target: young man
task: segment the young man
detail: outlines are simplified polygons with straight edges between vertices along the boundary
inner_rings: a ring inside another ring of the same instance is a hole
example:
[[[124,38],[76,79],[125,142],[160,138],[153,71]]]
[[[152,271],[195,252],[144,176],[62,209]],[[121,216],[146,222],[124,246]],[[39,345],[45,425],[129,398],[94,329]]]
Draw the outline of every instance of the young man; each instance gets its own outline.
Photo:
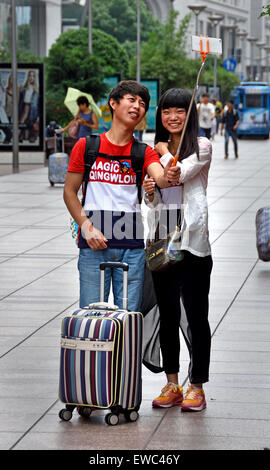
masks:
[[[141,302],[145,260],[143,227],[140,209],[138,202],[138,191],[131,153],[134,129],[144,116],[149,106],[150,96],[147,88],[134,81],[122,81],[110,92],[109,103],[112,115],[112,125],[110,130],[100,136],[100,142],[99,153],[91,170],[83,209],[77,195],[82,183],[85,169],[84,158],[86,139],[82,138],[77,142],[72,151],[64,191],[64,200],[70,213],[80,227],[78,246],[80,250],[78,266],[80,275],[80,307],[84,307],[90,303],[99,301],[100,276],[99,269],[100,263],[106,261],[114,261],[127,262],[129,266],[128,306],[130,311],[139,311]],[[178,167],[171,168],[172,158],[164,170],[159,161],[159,156],[151,147],[147,146],[145,152],[142,180],[147,172],[161,188],[167,187],[179,180],[179,171]],[[122,308],[122,273],[118,268],[111,273],[107,268],[105,275],[105,300],[108,299],[111,277],[115,304]],[[114,160],[113,156],[118,157],[118,161]]]
[[[237,128],[239,124],[239,116],[237,111],[233,109],[233,101],[228,101],[227,104],[227,110],[224,112],[222,120],[221,135],[223,134],[223,130],[225,125],[225,159],[228,159],[228,152],[229,138],[232,137],[234,148],[235,158],[238,158],[238,153],[237,132]]]
[[[197,106],[198,113],[199,117],[200,135],[201,137],[203,136],[208,138],[209,139],[211,138],[211,134],[212,122],[215,117],[215,108],[213,104],[209,103],[209,95],[207,94],[203,94],[200,102]]]

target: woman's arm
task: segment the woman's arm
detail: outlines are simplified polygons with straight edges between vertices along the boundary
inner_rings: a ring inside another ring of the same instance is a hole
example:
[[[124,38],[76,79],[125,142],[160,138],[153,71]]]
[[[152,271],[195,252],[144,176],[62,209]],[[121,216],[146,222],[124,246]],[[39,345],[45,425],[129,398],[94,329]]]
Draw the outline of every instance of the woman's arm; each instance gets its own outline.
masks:
[[[56,133],[60,133],[62,134],[69,129],[74,122],[77,118],[77,117],[73,119],[65,126],[65,127],[58,130],[57,130],[58,132]]]
[[[212,154],[212,145],[210,141],[205,138],[201,138],[199,144],[199,161],[196,153],[191,155],[180,162],[177,162],[177,166],[179,166],[181,171],[179,181],[181,184],[197,175],[205,166],[211,162]],[[162,149],[160,143],[158,143],[158,147],[154,147],[163,153],[162,154],[160,161],[163,167],[167,165],[168,161],[173,157],[170,152],[165,153],[166,149],[166,142],[161,144],[165,144]]]

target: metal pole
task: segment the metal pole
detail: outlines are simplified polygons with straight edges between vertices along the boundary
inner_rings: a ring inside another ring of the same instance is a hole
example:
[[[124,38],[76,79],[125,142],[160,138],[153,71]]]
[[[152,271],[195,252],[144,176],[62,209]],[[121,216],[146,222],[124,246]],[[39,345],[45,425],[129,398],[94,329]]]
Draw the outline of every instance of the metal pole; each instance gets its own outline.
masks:
[[[196,17],[196,19],[195,26],[196,24],[195,29],[195,33],[197,37],[198,35],[198,14],[195,13]]]
[[[93,53],[93,49],[92,32],[92,0],[88,0],[88,42],[89,54],[92,55]]]
[[[137,62],[136,79],[139,83],[141,79],[141,1],[139,0],[137,0]]]
[[[214,97],[217,96],[216,90],[217,80],[217,57],[218,56],[214,55]],[[217,37],[217,29],[218,23],[214,23],[215,27],[215,37]]]
[[[13,137],[12,141],[13,155],[13,171],[18,173],[19,165],[19,149],[18,140],[19,142],[18,135],[18,106],[17,75],[17,47],[16,28],[17,24],[16,19],[16,0],[12,0],[11,4],[12,16],[12,77],[13,81],[12,86],[13,100],[12,98],[13,110]]]
[[[254,78],[254,73],[253,58],[253,42],[250,43],[251,47],[251,68],[250,66],[251,70],[251,79],[253,82]]]
[[[241,39],[242,46],[241,65],[242,79],[244,80],[246,75],[245,72],[245,49],[244,45],[245,39],[243,36]]]

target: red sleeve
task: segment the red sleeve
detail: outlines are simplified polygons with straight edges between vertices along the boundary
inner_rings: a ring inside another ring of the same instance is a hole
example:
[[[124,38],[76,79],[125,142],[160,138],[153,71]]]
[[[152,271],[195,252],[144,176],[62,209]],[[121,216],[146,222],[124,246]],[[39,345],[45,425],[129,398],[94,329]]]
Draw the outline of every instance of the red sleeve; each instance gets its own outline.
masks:
[[[70,172],[80,173],[84,173],[85,168],[84,161],[84,156],[86,144],[86,139],[84,138],[80,138],[76,143],[73,148],[70,155],[68,170]]]
[[[154,150],[149,146],[147,146],[145,153],[145,157],[143,169],[143,180],[145,176],[146,175],[148,166],[153,163],[159,163],[160,165],[160,158],[157,152]]]

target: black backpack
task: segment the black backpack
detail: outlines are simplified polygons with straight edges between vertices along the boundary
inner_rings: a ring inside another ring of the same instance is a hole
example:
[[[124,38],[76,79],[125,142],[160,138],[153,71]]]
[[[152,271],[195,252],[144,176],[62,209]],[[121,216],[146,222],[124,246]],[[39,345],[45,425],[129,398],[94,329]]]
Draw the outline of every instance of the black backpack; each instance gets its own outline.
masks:
[[[139,140],[134,139],[131,149],[131,153],[130,156],[119,156],[104,154],[99,152],[100,142],[100,135],[91,135],[86,137],[86,146],[84,156],[85,170],[83,178],[83,192],[82,207],[84,206],[86,194],[87,186],[91,169],[98,156],[109,158],[109,159],[118,161],[124,159],[131,159],[133,169],[136,174],[136,184],[138,192],[138,200],[141,205],[142,199],[142,190],[141,192],[142,184],[142,178],[144,161],[147,144],[137,141]]]

